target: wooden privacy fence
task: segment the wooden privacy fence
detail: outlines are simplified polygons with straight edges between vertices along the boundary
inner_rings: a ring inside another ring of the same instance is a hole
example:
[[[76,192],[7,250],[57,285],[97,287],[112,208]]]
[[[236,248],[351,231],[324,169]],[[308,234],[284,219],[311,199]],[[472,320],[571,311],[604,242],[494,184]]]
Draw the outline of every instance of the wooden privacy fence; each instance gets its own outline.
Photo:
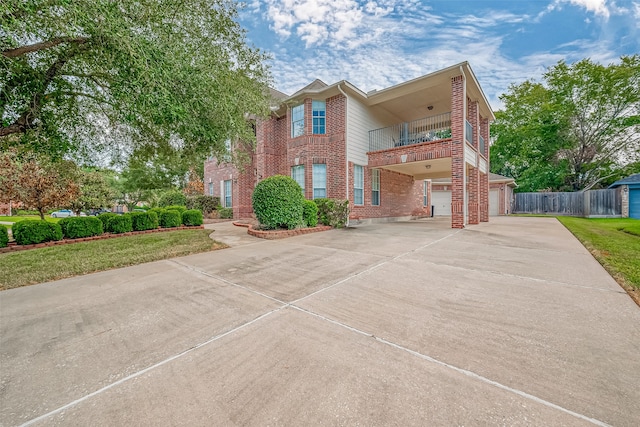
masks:
[[[596,217],[620,217],[622,212],[622,200],[620,188],[612,189],[590,190],[582,192],[526,193],[515,193],[513,201],[512,212],[517,213],[546,214],[552,214],[573,216]]]

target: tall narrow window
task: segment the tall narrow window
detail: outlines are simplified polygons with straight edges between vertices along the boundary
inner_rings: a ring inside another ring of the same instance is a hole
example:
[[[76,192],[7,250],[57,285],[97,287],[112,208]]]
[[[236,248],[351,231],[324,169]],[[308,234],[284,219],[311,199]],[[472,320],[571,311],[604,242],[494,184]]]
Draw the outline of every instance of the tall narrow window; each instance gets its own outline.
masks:
[[[304,134],[304,104],[291,108],[291,136],[294,137],[300,136]]]
[[[313,164],[313,172],[312,176],[313,184],[313,198],[325,198],[327,193],[326,190],[326,164]]]
[[[354,205],[364,205],[363,192],[364,182],[363,167],[359,165],[354,165]]]
[[[374,169],[371,171],[372,183],[372,193],[371,206],[380,206],[380,169]]]
[[[230,180],[225,180],[224,183],[224,207],[229,208],[233,207],[232,206],[232,181]]]
[[[425,206],[425,207],[429,205],[428,200],[428,186],[429,182],[428,180],[424,180],[423,183],[423,206]]]
[[[213,182],[209,182],[209,195],[212,196],[214,195],[214,186]]]
[[[222,157],[221,161],[227,163],[231,161],[231,151],[232,153],[231,139],[226,139],[224,142],[225,149],[225,153],[222,156]]]
[[[312,120],[313,134],[326,134],[326,101],[312,101]]]
[[[303,195],[304,194],[305,184],[305,169],[304,165],[299,165],[297,166],[293,166],[291,169],[291,176],[300,186],[302,190]]]

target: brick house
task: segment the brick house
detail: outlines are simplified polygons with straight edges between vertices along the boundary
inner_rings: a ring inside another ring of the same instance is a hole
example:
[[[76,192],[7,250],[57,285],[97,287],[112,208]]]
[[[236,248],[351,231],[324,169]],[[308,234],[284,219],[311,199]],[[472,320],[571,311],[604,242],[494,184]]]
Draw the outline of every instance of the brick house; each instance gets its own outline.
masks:
[[[222,205],[233,208],[234,218],[251,217],[251,191],[259,181],[274,174],[289,175],[300,184],[307,199],[322,197],[348,199],[350,204],[350,219],[357,221],[378,221],[431,215],[431,179],[449,178],[451,182],[451,227],[456,228],[489,220],[489,124],[495,117],[468,63],[459,64],[385,89],[365,93],[345,80],[329,85],[317,80],[290,96],[272,90],[274,104],[271,117],[256,123],[256,147],[250,153],[250,161],[240,170],[221,159],[209,158],[205,163],[205,194],[220,197]]]

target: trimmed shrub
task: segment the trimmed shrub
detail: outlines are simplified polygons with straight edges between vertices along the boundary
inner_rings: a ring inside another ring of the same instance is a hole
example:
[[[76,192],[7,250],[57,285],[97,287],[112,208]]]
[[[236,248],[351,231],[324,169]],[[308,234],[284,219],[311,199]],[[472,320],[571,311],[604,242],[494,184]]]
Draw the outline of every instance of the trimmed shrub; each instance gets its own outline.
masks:
[[[200,210],[194,209],[184,211],[182,214],[182,224],[186,226],[198,226],[203,224],[203,214]]]
[[[8,228],[4,225],[0,224],[0,248],[7,247],[9,239],[8,234]]]
[[[152,208],[147,211],[148,213],[150,212],[154,212],[157,216],[159,221],[160,216],[162,212],[166,211],[166,209],[157,207],[153,208]]]
[[[111,233],[118,234],[129,232],[133,231],[132,220],[131,214],[124,214],[122,215],[116,215],[107,219],[106,226],[106,231]]]
[[[232,208],[228,208],[218,207],[218,217],[221,219],[233,219],[233,210]]]
[[[173,190],[175,191],[169,191],[164,193],[160,198],[158,202],[158,207],[166,207],[174,205],[186,206],[187,200],[186,196],[182,192]]]
[[[308,227],[313,227],[317,226],[318,222],[318,206],[311,200],[304,200],[303,213],[303,218],[305,222]]]
[[[14,238],[19,245],[37,244],[49,241],[54,241],[61,240],[63,236],[61,228],[57,223],[52,223],[41,220],[24,220],[15,223],[12,228]]]
[[[158,219],[158,215],[154,212],[131,212],[132,227],[133,231],[141,231],[153,229],[157,229],[159,223]]]
[[[159,221],[160,227],[164,228],[179,227],[182,223],[181,214],[176,210],[165,210],[160,214]]]
[[[321,224],[325,225],[329,225],[335,228],[341,228],[345,226],[348,219],[349,211],[348,200],[333,199],[325,198],[318,199],[314,199],[314,201],[318,207],[318,219]]]
[[[166,210],[175,210],[181,213],[181,214],[188,209],[184,206],[178,205],[173,205],[165,207]]]
[[[68,217],[60,220],[58,224],[61,228],[64,237],[72,239],[95,236],[103,234],[103,224],[101,220],[95,217]]]
[[[254,190],[252,198],[253,209],[259,222],[263,227],[268,229],[283,228],[292,229],[303,225],[303,213],[304,197],[297,182],[290,177],[281,175],[274,175],[263,180],[258,183]]]
[[[186,207],[189,209],[197,209],[202,211],[203,215],[207,215],[214,211],[220,203],[220,198],[211,196],[203,195],[196,196],[188,197]]]
[[[119,216],[118,214],[110,212],[106,212],[108,213],[103,213],[98,215],[97,218],[102,222],[103,226],[103,230],[108,233],[107,223],[108,219],[114,217]]]

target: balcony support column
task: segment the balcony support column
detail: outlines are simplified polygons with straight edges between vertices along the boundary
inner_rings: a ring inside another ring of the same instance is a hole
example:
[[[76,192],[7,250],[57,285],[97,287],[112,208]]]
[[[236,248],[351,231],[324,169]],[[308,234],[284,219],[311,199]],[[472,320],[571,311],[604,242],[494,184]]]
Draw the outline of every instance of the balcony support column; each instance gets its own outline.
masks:
[[[451,228],[464,228],[465,222],[465,193],[466,189],[465,180],[465,172],[466,172],[464,155],[465,139],[464,131],[465,127],[465,107],[466,101],[465,86],[466,82],[462,75],[451,78],[452,89],[451,94],[451,129],[452,133],[451,152],[451,178],[452,182],[451,201]]]

